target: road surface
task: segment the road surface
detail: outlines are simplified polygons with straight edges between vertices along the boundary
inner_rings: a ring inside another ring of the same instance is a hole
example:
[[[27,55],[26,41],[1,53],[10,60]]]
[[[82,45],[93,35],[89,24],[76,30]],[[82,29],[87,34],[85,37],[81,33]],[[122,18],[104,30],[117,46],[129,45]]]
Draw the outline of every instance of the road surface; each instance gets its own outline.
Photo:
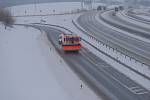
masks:
[[[131,22],[128,22],[123,20],[117,16],[118,15],[113,16],[114,11],[110,10],[111,11],[107,11],[99,15],[100,19],[102,19],[109,24],[110,24],[115,27],[119,28],[130,33],[131,34],[133,34],[138,35],[145,38],[150,39],[150,32],[149,34],[150,28],[145,28],[147,27],[137,25]]]
[[[49,40],[50,40],[55,47],[56,50],[66,62],[79,76],[83,78],[83,79],[97,94],[101,96],[106,100],[149,100],[150,96],[150,95],[149,91],[144,88],[127,77],[121,73],[119,72],[110,65],[84,48],[78,53],[80,54],[72,54],[74,53],[67,54],[62,50],[58,42],[58,37],[60,33],[63,33],[60,31],[55,29],[42,26],[43,27],[39,27],[46,32]]]
[[[99,40],[116,49],[123,53],[136,59],[137,60],[142,62],[148,65],[150,65],[150,44],[129,36],[112,29],[107,27],[100,23],[99,23],[95,17],[96,16],[96,12],[89,12],[82,15],[78,18],[78,23],[86,30],[90,33],[91,33],[96,36]]]

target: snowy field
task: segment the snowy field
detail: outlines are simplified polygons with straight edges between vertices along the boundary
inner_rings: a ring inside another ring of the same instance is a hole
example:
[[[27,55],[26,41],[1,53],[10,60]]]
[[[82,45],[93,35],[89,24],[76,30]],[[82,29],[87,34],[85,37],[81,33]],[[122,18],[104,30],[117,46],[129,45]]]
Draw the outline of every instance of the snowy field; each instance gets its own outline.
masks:
[[[55,3],[47,3],[35,4],[23,5],[11,7],[6,8],[9,9],[11,11],[14,16],[30,15],[41,15],[56,14],[64,14],[71,13],[75,13],[81,10],[82,6],[81,8],[81,3],[79,2],[67,2],[61,3],[63,2],[59,2]],[[105,5],[101,3],[94,3],[93,5],[93,9],[96,9],[98,5]],[[88,10],[89,8],[88,6],[84,5],[83,8],[84,10]]]
[[[30,28],[19,27],[15,27],[11,29],[4,30],[4,27],[0,27],[0,48],[1,52],[0,61],[1,61],[0,66],[1,71],[0,73],[0,77],[1,81],[0,86],[1,90],[0,91],[0,99],[3,100],[29,100],[42,99],[47,100],[51,98],[63,99],[65,100],[69,98],[70,98],[64,91],[62,87],[60,87],[58,83],[50,69],[50,64],[53,64],[53,66],[57,66],[53,59],[49,59],[52,57],[56,59],[56,58],[49,50],[48,46],[45,41],[41,40],[44,38],[44,34],[34,29]],[[49,53],[49,57],[48,59],[45,53]],[[57,96],[56,93],[60,94],[60,96]],[[44,46],[43,48],[41,47]]]

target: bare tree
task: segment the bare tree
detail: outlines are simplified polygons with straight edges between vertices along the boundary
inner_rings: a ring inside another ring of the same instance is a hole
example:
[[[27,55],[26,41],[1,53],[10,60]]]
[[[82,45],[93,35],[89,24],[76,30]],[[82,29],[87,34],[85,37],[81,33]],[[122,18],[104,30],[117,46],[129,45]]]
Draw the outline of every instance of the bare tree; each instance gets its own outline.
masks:
[[[15,20],[12,16],[10,11],[6,9],[0,8],[0,21],[6,26],[12,26],[14,24]]]

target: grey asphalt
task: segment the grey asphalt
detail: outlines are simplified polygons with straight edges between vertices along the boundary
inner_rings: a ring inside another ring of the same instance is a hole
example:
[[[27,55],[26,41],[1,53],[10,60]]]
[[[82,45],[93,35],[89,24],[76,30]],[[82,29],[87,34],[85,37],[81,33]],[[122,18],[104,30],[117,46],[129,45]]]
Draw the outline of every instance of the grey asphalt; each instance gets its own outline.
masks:
[[[114,48],[115,48],[121,52],[131,57],[135,58],[135,59],[144,63],[148,65],[150,65],[150,44],[148,43],[146,43],[135,38],[133,38],[127,35],[121,33],[117,31],[107,27],[97,21],[95,17],[96,13],[97,12],[91,12],[81,15],[78,19],[78,23],[85,29],[90,33],[91,33],[96,36],[99,40]]]
[[[110,65],[84,48],[77,54],[75,53],[66,53],[62,50],[60,45],[58,43],[58,37],[61,32],[62,34],[62,32],[56,29],[51,28],[42,26],[40,28],[46,32],[48,37],[48,38],[54,46],[56,50],[60,55],[66,62],[74,72],[78,74],[80,78],[84,80],[89,86],[91,88],[96,92],[94,93],[96,93],[104,98],[104,100],[149,100],[150,96],[150,92],[144,88],[127,77],[121,73],[119,72]]]
[[[150,24],[150,20],[145,19],[140,17],[135,14],[129,13],[129,11],[126,15],[130,18],[143,23]]]
[[[115,27],[119,28],[132,34],[138,35],[145,38],[150,39],[150,32],[149,34],[150,28],[147,28],[143,26],[140,26],[131,22],[127,21],[129,22],[123,20],[119,17],[116,15],[117,16],[113,16],[114,11],[110,10],[111,11],[107,11],[101,14],[100,13],[100,18],[103,19],[108,23],[114,26]]]

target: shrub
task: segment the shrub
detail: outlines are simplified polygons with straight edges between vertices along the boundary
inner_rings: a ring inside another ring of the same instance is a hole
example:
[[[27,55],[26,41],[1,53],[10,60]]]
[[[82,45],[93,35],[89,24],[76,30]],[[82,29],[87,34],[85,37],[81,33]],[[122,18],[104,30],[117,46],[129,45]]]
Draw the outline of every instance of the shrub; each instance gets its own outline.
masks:
[[[13,25],[15,21],[13,17],[12,16],[10,11],[6,9],[0,8],[0,21],[6,26],[12,26]]]

